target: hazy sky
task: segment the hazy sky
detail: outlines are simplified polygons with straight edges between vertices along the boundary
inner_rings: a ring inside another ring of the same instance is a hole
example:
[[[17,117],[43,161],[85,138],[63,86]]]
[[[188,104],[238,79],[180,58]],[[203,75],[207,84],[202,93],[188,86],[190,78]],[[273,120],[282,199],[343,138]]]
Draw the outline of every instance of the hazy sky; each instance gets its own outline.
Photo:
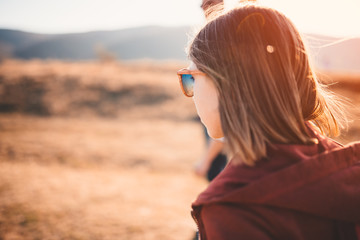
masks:
[[[0,0],[0,28],[9,28],[42,33],[55,33],[80,32],[98,30],[111,30],[138,26],[149,25],[177,26],[182,25],[196,25],[204,21],[200,7],[201,0],[78,0]],[[360,37],[360,0],[260,0],[260,4],[273,7],[285,13],[296,25],[302,32],[311,33],[317,33],[345,37]],[[225,0],[226,6],[230,6],[237,0]]]

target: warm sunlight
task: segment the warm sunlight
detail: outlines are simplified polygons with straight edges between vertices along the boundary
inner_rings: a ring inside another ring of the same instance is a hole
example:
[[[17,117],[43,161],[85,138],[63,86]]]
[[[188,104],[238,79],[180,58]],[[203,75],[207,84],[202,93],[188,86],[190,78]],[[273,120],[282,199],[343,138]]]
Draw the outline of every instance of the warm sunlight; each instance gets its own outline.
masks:
[[[360,17],[359,13],[360,7],[360,1],[356,0],[331,1],[321,0],[313,1],[309,0],[295,1],[273,0],[260,0],[261,3],[268,6],[273,7],[285,13],[296,25],[300,31],[308,33],[326,34],[327,35],[343,37],[351,37],[360,36],[360,28],[358,27],[360,23]]]
[[[1,0],[0,5],[0,28],[10,28],[35,32],[48,33],[80,32],[98,30],[110,30],[148,25],[163,25],[168,26],[195,25],[204,21],[200,7],[201,0],[155,0],[151,1],[145,0],[128,1],[108,0],[106,2],[98,0],[81,0],[73,1],[69,0],[59,1],[35,0],[27,4],[20,0]],[[292,19],[301,31],[315,33],[345,37],[354,36],[360,36],[360,16],[358,12],[360,8],[360,1],[356,0],[331,1],[325,0],[312,1],[308,0],[259,0],[260,4],[271,6],[283,12]],[[225,0],[226,5],[230,6],[239,0]]]
[[[260,6],[242,6],[227,12],[207,24],[204,10],[213,3],[193,0],[0,0],[0,240],[140,240],[271,239],[336,239],[340,236],[360,239],[359,211],[360,189],[360,13],[360,0],[257,0]],[[227,10],[241,1],[256,0],[224,0]],[[326,136],[327,132],[335,131],[348,123],[339,136]],[[349,122],[345,121],[344,113],[348,113]]]

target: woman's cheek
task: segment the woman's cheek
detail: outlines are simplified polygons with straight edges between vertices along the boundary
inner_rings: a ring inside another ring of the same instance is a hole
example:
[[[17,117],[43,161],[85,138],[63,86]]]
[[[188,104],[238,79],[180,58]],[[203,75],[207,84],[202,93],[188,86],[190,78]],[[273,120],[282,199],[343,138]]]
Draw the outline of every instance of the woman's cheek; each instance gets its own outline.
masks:
[[[203,108],[202,108],[200,92],[197,89],[196,84],[194,87],[194,94],[193,99],[197,113],[203,123],[204,123],[203,121],[204,117],[202,111]]]
[[[193,98],[197,112],[202,122],[206,127],[210,136],[214,138],[219,138],[223,137],[221,126],[220,117],[218,107],[218,100],[216,90],[210,79],[200,78],[196,80],[194,86],[194,96]]]
[[[203,117],[202,110],[201,102],[202,96],[201,97],[202,92],[201,91],[201,87],[199,85],[199,81],[201,80],[196,79],[194,85],[194,90],[193,88],[194,93],[193,100],[197,113],[201,120],[202,121],[203,121]]]

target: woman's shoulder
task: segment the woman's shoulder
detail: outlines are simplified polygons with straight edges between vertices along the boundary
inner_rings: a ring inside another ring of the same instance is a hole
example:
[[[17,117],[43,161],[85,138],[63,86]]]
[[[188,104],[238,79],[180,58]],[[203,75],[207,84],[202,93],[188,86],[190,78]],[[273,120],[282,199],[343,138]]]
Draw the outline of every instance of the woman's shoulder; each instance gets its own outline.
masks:
[[[237,201],[242,202],[246,199],[257,202],[256,198],[266,192],[271,195],[274,192],[284,191],[290,187],[294,190],[301,186],[308,185],[307,181],[312,177],[312,181],[331,174],[353,166],[360,163],[360,142],[356,142],[343,146],[328,138],[324,137],[324,139],[319,139],[319,143],[311,146],[297,145],[284,145],[273,147],[269,149],[268,156],[256,162],[255,166],[249,166],[242,164],[234,164],[233,158],[226,167],[209,185],[206,190],[199,195],[193,206],[197,206],[227,201]],[[241,196],[239,199],[234,198],[235,194]],[[264,186],[269,186],[265,190]]]

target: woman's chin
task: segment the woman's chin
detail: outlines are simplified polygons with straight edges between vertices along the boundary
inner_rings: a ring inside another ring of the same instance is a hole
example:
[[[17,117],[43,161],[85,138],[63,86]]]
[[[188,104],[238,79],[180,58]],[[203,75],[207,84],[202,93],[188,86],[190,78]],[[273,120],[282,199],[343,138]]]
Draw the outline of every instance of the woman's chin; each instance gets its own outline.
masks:
[[[224,139],[224,136],[222,132],[220,131],[212,131],[208,129],[207,130],[208,134],[212,139],[221,141],[222,140]]]

